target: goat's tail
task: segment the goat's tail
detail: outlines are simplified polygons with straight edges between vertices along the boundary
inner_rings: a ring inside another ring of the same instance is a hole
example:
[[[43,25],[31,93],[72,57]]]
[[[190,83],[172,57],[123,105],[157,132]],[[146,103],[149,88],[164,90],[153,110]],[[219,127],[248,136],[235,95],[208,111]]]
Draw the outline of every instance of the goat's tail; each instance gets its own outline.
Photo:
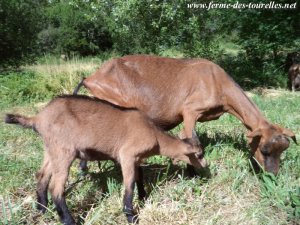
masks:
[[[15,114],[6,114],[5,121],[5,123],[12,124],[18,124],[24,127],[25,128],[30,128],[35,129],[34,117],[27,117]]]
[[[75,89],[74,88],[73,95],[77,95],[78,92],[81,87],[82,86],[85,79],[86,78],[82,78],[82,79]]]

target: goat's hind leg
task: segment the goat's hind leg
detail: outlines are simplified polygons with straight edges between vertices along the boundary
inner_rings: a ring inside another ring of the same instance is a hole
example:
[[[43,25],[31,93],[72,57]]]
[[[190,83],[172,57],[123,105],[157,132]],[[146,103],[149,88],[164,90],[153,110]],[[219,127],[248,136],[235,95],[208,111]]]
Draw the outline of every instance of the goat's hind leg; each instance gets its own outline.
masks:
[[[125,187],[124,202],[123,201],[124,206],[123,211],[126,216],[129,223],[138,223],[138,219],[133,209],[133,196],[137,173],[137,168],[134,164],[134,160],[132,158],[124,157],[122,158],[121,159],[121,165],[123,178],[123,182]]]
[[[43,213],[45,213],[48,203],[48,199],[47,195],[48,191],[48,186],[51,176],[52,172],[50,160],[48,155],[47,152],[45,152],[43,164],[41,168],[36,175],[37,181],[37,203],[38,201],[37,209]]]
[[[75,158],[75,155],[73,155],[67,150],[62,150],[65,154],[62,156],[57,156],[57,155],[52,157],[52,170],[53,168],[52,176],[49,187],[49,189],[51,193],[52,198],[61,221],[64,225],[75,225],[75,222],[70,213],[67,207],[64,191],[65,189],[65,184],[68,178],[70,166]]]

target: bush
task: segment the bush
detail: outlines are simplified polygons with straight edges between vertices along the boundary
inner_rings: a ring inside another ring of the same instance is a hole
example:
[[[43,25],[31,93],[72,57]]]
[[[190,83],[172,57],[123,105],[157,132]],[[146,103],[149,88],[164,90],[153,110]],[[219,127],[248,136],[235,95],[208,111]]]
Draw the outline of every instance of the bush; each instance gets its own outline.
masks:
[[[49,3],[45,10],[46,18],[46,27],[38,34],[38,42],[40,46],[40,52],[44,54],[47,53],[53,53],[57,55],[63,54],[67,54],[68,56],[76,54],[84,56],[98,54],[102,51],[112,47],[109,34],[106,28],[103,24],[103,20],[101,14],[93,11],[92,3],[79,2],[75,1],[61,1],[63,2]]]
[[[283,67],[277,64],[272,60],[267,60],[267,59],[263,62],[256,61],[255,59],[251,59],[245,52],[241,52],[236,56],[225,55],[218,60],[218,62],[225,70],[230,76],[232,76],[235,81],[245,89],[249,89],[257,87],[265,87],[269,88],[274,87],[286,87],[287,79],[287,74],[284,72]]]
[[[34,57],[36,48],[35,43],[36,37],[41,28],[40,17],[41,19],[41,9],[44,1],[33,0],[1,0],[0,4],[0,69],[12,66],[19,66],[23,61],[28,61]]]
[[[1,101],[1,105],[4,106],[8,104],[13,105],[23,104],[25,102],[32,102],[41,101],[53,97],[59,93],[58,87],[51,82],[46,79],[47,78],[32,72],[25,71],[23,72],[10,72],[6,74],[2,74],[0,77],[1,88],[0,91]]]

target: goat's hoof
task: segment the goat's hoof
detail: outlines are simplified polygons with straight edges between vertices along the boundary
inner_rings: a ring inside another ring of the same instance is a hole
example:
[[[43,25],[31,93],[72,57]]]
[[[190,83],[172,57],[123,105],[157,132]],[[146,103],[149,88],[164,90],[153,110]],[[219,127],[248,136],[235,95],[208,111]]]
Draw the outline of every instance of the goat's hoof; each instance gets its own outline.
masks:
[[[46,207],[40,204],[37,205],[37,210],[43,214],[45,214],[46,210],[47,210]]]
[[[76,225],[76,224],[73,218],[71,216],[69,217],[68,217],[62,220],[63,225]]]
[[[126,210],[126,206],[123,210],[123,211],[126,216],[128,223],[133,224],[138,224],[138,216],[134,211],[133,209],[127,208]]]
[[[138,216],[136,215],[126,215],[128,223],[133,224],[138,224],[139,220],[138,221]]]

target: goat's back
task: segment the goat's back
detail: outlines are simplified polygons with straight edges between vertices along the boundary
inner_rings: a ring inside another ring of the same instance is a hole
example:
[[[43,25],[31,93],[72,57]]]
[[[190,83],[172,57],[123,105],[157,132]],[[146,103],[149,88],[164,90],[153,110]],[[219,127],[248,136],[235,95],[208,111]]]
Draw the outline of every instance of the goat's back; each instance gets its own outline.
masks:
[[[76,149],[79,151],[89,149],[101,152],[108,155],[112,158],[116,158],[116,151],[127,145],[139,146],[141,148],[149,148],[155,144],[155,128],[149,120],[141,113],[135,109],[127,109],[112,105],[110,103],[83,96],[60,96],[51,101],[36,117],[36,128],[45,141],[46,145],[59,148]]]
[[[217,65],[205,59],[179,59],[145,55],[132,55],[108,60],[102,67],[89,77],[83,81],[84,86],[96,97],[124,107],[135,107],[144,112],[160,127],[166,130],[170,129],[182,122],[184,112],[190,103],[201,102],[203,109],[216,107],[225,103],[221,101],[226,90],[233,90],[237,84],[228,76],[224,70]]]

